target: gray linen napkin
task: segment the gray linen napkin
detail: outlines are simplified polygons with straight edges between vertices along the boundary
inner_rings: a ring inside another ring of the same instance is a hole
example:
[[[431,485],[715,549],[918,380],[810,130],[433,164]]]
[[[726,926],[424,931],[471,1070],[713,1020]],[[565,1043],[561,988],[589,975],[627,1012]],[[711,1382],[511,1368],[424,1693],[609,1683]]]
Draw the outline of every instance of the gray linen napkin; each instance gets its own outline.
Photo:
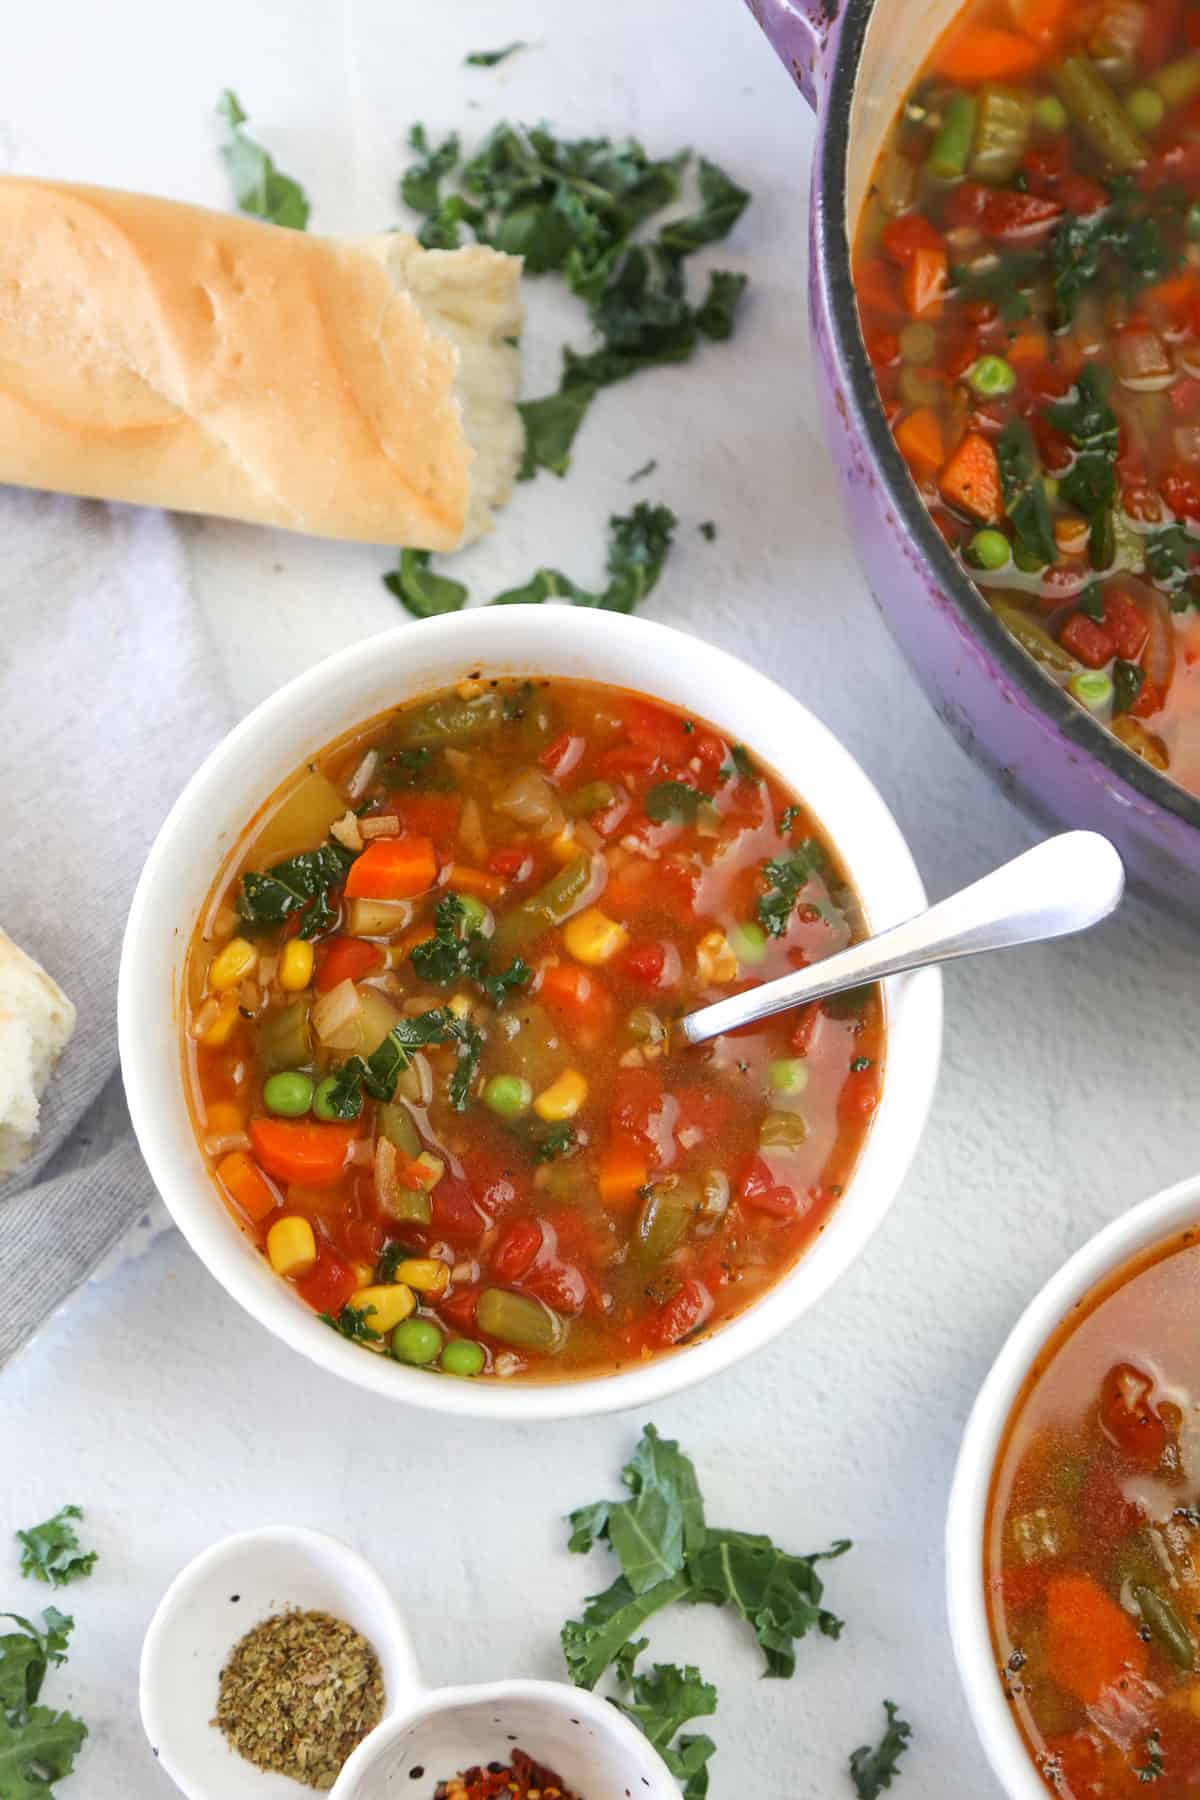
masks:
[[[0,488],[0,925],[47,968],[77,1005],[77,1029],[42,1102],[41,1128],[30,1160],[0,1184],[0,1364],[97,1264],[154,1193],[112,1085],[117,1063],[115,1003],[121,937],[138,872],[166,810],[233,715],[217,658],[190,594],[176,528],[163,514]]]

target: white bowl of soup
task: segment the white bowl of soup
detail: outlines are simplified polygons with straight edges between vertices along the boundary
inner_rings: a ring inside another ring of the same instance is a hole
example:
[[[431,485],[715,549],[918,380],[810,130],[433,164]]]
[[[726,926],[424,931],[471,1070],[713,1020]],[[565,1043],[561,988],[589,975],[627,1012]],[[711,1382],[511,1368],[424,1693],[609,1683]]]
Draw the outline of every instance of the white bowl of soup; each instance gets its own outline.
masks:
[[[1017,1323],[982,1388],[965,1432],[950,1502],[947,1539],[948,1599],[954,1649],[971,1711],[991,1767],[1014,1800],[1054,1794],[1118,1800],[1150,1788],[1164,1799],[1194,1791],[1200,1779],[1200,1358],[1195,1330],[1200,1290],[1200,1178],[1191,1178],[1141,1204],[1101,1231],[1052,1278]]]
[[[443,1410],[528,1419],[640,1404],[725,1367],[797,1319],[864,1245],[900,1186],[929,1108],[940,1046],[938,976],[924,971],[693,1052],[672,1046],[671,1019],[713,997],[804,963],[919,911],[925,896],[904,840],[869,779],[815,718],[772,682],[704,642],[637,619],[554,607],[513,607],[400,627],[337,655],[275,694],[229,735],[185,790],[153,847],[129,917],[119,1003],[122,1061],[132,1117],[150,1169],[183,1233],[227,1290],[273,1332],[321,1366],[380,1393]]]

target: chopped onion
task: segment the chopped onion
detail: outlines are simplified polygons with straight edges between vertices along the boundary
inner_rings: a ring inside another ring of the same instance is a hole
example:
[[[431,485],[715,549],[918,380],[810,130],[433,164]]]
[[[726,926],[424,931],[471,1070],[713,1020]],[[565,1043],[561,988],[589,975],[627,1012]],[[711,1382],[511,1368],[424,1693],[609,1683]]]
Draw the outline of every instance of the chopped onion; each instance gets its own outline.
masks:
[[[210,996],[203,1003],[193,1017],[190,1027],[190,1035],[196,1039],[202,1038],[215,1023],[221,1011],[222,1003],[218,997]]]
[[[535,829],[541,837],[554,837],[560,833],[565,822],[563,809],[557,795],[543,774],[533,769],[526,769],[519,774],[495,803],[498,810],[513,818],[519,823]]]
[[[1166,346],[1156,332],[1142,327],[1121,330],[1116,337],[1113,348],[1113,360],[1118,378],[1124,386],[1138,392],[1155,392],[1170,386],[1174,378],[1174,370]]]
[[[376,1142],[374,1154],[374,1188],[377,1205],[383,1212],[391,1212],[394,1198],[400,1187],[398,1172],[398,1151],[389,1139],[381,1135]]]
[[[358,820],[358,828],[361,838],[365,840],[398,836],[400,832],[400,820],[395,814],[381,814],[383,815],[365,817]]]
[[[334,822],[330,826],[330,835],[347,849],[357,854],[362,850],[363,844],[357,817],[353,812],[349,811]]]
[[[374,776],[379,759],[377,750],[371,749],[361,759],[346,788],[347,796],[353,800],[361,799]]]
[[[347,1047],[336,1040],[349,1035],[352,1048],[356,1044],[362,1007],[361,997],[353,981],[347,978],[316,1000],[311,1010],[310,1021],[314,1033],[322,1043],[335,1048]]]
[[[250,1149],[251,1140],[245,1132],[229,1132],[229,1133],[208,1135],[204,1140],[204,1147],[208,1155],[215,1157],[222,1157],[234,1151]]]
[[[476,862],[483,863],[488,857],[488,844],[483,831],[481,810],[475,797],[469,797],[464,804],[458,830],[458,838],[464,849]]]

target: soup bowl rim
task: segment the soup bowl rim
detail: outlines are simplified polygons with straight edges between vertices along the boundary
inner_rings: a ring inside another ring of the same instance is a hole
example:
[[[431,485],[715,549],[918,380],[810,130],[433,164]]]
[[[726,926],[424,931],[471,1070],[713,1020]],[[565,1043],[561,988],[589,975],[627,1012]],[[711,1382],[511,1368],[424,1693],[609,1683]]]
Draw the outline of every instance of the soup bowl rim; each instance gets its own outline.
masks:
[[[234,813],[234,796],[242,792],[241,828],[279,784],[255,773],[277,766],[283,742],[317,709],[344,706],[343,732],[372,716],[352,696],[387,676],[397,704],[455,681],[404,679],[407,667],[439,662],[460,672],[537,673],[568,679],[601,679],[586,670],[621,670],[620,686],[703,713],[698,694],[711,697],[706,715],[728,734],[733,718],[774,721],[762,733],[795,745],[795,760],[777,773],[804,800],[806,783],[843,796],[841,817],[814,808],[837,846],[874,930],[921,909],[926,897],[910,851],[883,799],[849,751],[799,700],[725,650],[654,621],[563,607],[513,606],[399,626],[341,649],[266,698],[219,743],[183,790],[150,851],[130,911],[122,953],[118,1003],[118,1043],[131,1117],[145,1160],[175,1222],[219,1283],[269,1330],[323,1368],[394,1399],[444,1412],[520,1420],[581,1416],[645,1404],[726,1368],[794,1322],[859,1254],[895,1197],[918,1143],[933,1095],[940,1054],[942,985],[933,968],[898,978],[887,989],[887,1051],[880,1103],[851,1179],[823,1231],[789,1271],[730,1321],[689,1347],[616,1372],[543,1382],[454,1380],[369,1354],[320,1323],[251,1248],[228,1216],[200,1154],[187,1108],[176,1021],[168,1033],[166,1009],[176,999],[186,943],[225,850],[213,849],[215,820]],[[180,896],[184,889],[193,897],[187,917]]]
[[[1200,1173],[1176,1182],[1116,1217],[1083,1244],[1050,1278],[1027,1305],[1004,1342],[978,1392],[963,1433],[948,1504],[945,1539],[947,1608],[954,1654],[971,1717],[990,1766],[1011,1800],[1045,1800],[1046,1790],[1019,1731],[995,1664],[985,1598],[985,1523],[996,1460],[1015,1405],[1035,1359],[1073,1309],[1124,1264],[1200,1219],[1200,1177]]]

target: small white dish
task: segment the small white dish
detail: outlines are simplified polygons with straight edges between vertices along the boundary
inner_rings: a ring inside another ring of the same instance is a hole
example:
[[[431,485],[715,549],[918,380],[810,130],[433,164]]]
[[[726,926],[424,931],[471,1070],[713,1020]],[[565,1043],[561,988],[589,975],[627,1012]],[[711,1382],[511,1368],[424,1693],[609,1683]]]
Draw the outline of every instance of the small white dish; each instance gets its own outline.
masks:
[[[192,1248],[234,1299],[271,1331],[322,1368],[387,1397],[442,1412],[524,1421],[580,1416],[648,1404],[734,1364],[797,1320],[859,1254],[891,1205],[915,1153],[933,1097],[941,1049],[941,974],[930,968],[891,978],[886,985],[888,1038],[881,1098],[858,1163],[825,1227],[791,1270],[742,1313],[693,1345],[618,1373],[578,1380],[516,1381],[446,1379],[364,1351],[328,1329],[272,1271],[223,1206],[197,1143],[184,1088],[177,1007],[191,932],[218,869],[261,804],[308,757],[346,731],[401,703],[452,685],[474,671],[496,676],[556,676],[632,689],[705,718],[735,742],[745,742],[794,789],[828,830],[860,898],[868,931],[875,933],[921,912],[928,902],[910,852],[883,799],[851,755],[812,713],[768,678],[701,639],[643,619],[564,606],[515,605],[405,624],[332,656],[267,699],[225,738],[190,781],[157,835],[132,902],[122,952],[118,1004],[120,1057],[132,1122],[154,1183]]]
[[[279,1526],[240,1534],[204,1551],[175,1578],[158,1606],[144,1640],[140,1670],[140,1706],[144,1728],[163,1769],[188,1800],[295,1800],[312,1791],[286,1777],[259,1770],[236,1754],[211,1720],[216,1708],[220,1672],[238,1640],[261,1621],[285,1609],[324,1610],[354,1626],[376,1648],[387,1700],[384,1719],[347,1761],[332,1791],[333,1800],[387,1800],[401,1792],[411,1800],[430,1800],[437,1782],[478,1763],[504,1759],[516,1746],[552,1768],[582,1800],[678,1800],[678,1786],[647,1739],[607,1701],[559,1682],[523,1680],[431,1690],[422,1685],[408,1629],[383,1581],[358,1554],[325,1533]]]
[[[1034,1360],[1070,1310],[1128,1261],[1200,1218],[1200,1176],[1191,1177],[1152,1197],[1109,1224],[1073,1255],[1032,1300],[1005,1342],[979,1392],[964,1433],[949,1502],[946,1538],[947,1590],[950,1629],[956,1660],[970,1711],[989,1764],[1011,1800],[1045,1800],[1047,1790],[1019,1733],[995,1663],[985,1599],[984,1532],[994,1464],[1011,1414]]]

